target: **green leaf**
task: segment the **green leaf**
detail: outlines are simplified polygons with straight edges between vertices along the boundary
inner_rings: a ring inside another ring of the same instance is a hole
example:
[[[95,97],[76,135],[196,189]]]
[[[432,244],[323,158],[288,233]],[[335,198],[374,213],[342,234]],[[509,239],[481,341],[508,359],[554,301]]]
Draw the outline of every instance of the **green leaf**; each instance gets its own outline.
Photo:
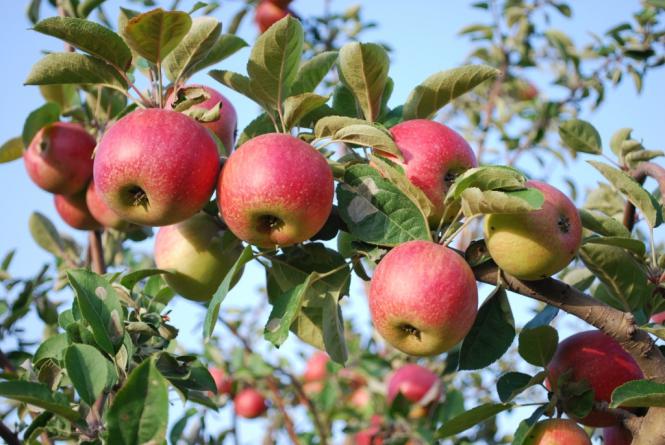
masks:
[[[626,163],[631,166],[635,166],[640,162],[647,162],[655,158],[665,155],[665,152],[658,150],[642,150],[634,152],[628,153],[624,158]]]
[[[0,382],[0,396],[30,404],[40,408],[44,409],[75,423],[82,421],[80,414],[69,407],[69,403],[66,397],[61,394],[51,392],[44,384],[32,382],[15,380],[11,381]]]
[[[500,70],[484,65],[468,65],[462,67],[441,71],[430,76],[411,92],[404,106],[403,115],[405,120],[421,118],[429,119],[435,115],[441,108],[454,99],[466,93],[485,81],[493,79],[500,75]]]
[[[272,26],[257,39],[252,49],[247,66],[250,88],[256,98],[270,110],[277,110],[285,99],[290,95],[290,89],[295,79],[303,50],[304,32],[302,26],[298,20],[289,15],[277,22]]]
[[[63,255],[64,247],[64,243],[52,222],[44,215],[38,212],[33,212],[30,217],[29,222],[29,229],[32,236],[36,243],[45,250],[59,257]]]
[[[248,124],[237,137],[236,146],[240,146],[249,140],[255,137],[263,134],[272,133],[276,131],[275,127],[271,119],[266,113],[262,113]]]
[[[348,126],[357,125],[365,125],[370,124],[366,121],[361,119],[344,116],[333,115],[324,117],[317,121],[314,129],[314,133],[317,138],[333,137],[338,131]]]
[[[84,0],[78,4],[77,9],[77,13],[79,17],[88,17],[93,10],[97,8],[107,0]],[[100,10],[101,12],[101,7]]]
[[[341,82],[352,92],[366,120],[373,122],[377,120],[381,112],[382,97],[388,80],[389,58],[385,49],[377,44],[352,42],[344,45],[339,51],[338,70]]]
[[[529,363],[535,366],[546,367],[556,351],[558,343],[558,333],[555,329],[548,325],[545,325],[530,329],[523,329],[519,336],[519,342],[518,351],[521,357]]]
[[[338,130],[333,137],[334,140],[365,147],[369,147],[374,150],[393,155],[400,159],[403,158],[402,154],[389,133],[381,129],[366,123],[361,124],[354,124],[346,126]]]
[[[21,137],[15,137],[10,139],[4,143],[0,147],[0,163],[5,163],[13,161],[22,157],[24,145]]]
[[[53,359],[57,361],[62,360],[65,348],[68,346],[67,335],[63,333],[61,333],[48,338],[40,344],[32,359],[33,366],[39,367],[42,361],[48,359]]]
[[[615,219],[604,215],[598,212],[593,212],[583,209],[578,209],[583,227],[600,235],[611,237],[630,237],[630,233],[625,226]]]
[[[642,212],[650,227],[654,228],[662,223],[662,208],[651,194],[642,187],[632,178],[623,172],[608,165],[600,162],[592,161],[588,161],[593,167],[600,171],[602,175],[632,203]]]
[[[41,4],[41,0],[30,0],[26,11],[28,18],[32,24],[36,23],[39,19],[39,12]]]
[[[60,107],[62,114],[68,114],[81,106],[81,103],[78,91],[76,85],[40,85],[39,89],[42,96],[46,101],[57,103]],[[115,90],[102,89],[102,92],[107,93],[112,92],[116,93]],[[121,96],[126,101],[125,96]]]
[[[646,251],[646,247],[642,241],[635,239],[624,237],[609,236],[607,237],[598,237],[594,236],[584,239],[582,244],[599,244],[616,246],[634,252],[640,257],[645,255]]]
[[[493,417],[502,412],[515,407],[512,403],[487,403],[471,409],[451,419],[436,431],[435,437],[438,439],[449,437],[464,431],[480,423]]]
[[[461,348],[459,360],[459,370],[473,370],[487,367],[501,357],[511,345],[515,335],[514,319],[504,287],[497,286],[479,309],[474,325],[464,339]]]
[[[291,94],[296,95],[308,92],[313,92],[316,88],[330,71],[337,60],[338,56],[338,51],[326,51],[317,54],[309,60],[302,64],[298,70],[293,84],[291,90]]]
[[[158,444],[164,442],[168,423],[168,413],[169,407],[167,382],[157,369],[154,359],[146,359],[130,373],[124,385],[117,394],[106,416],[108,435],[108,443],[123,445],[136,445],[150,443]]]
[[[108,377],[108,368],[107,364],[108,360],[95,348],[91,346],[83,344],[73,344],[67,348],[64,358],[67,373],[81,399],[91,406],[102,392],[106,384]]]
[[[200,71],[218,63],[234,54],[241,49],[248,46],[247,42],[241,38],[233,34],[222,34],[212,46],[205,56],[199,61],[193,69],[194,72]]]
[[[42,128],[48,125],[59,121],[61,110],[58,104],[51,102],[47,102],[29,114],[24,124],[21,137],[24,147],[28,147],[35,136]]]
[[[96,84],[123,91],[127,91],[127,83],[115,69],[105,62],[94,57],[77,53],[67,52],[69,53],[52,53],[45,56],[33,66],[24,84],[29,85],[74,84]]]
[[[584,153],[595,154],[602,154],[602,144],[600,135],[596,129],[589,123],[583,120],[577,119],[573,119],[562,123],[559,127],[559,135],[565,145],[575,151]]]
[[[290,327],[300,310],[304,300],[307,291],[313,280],[315,280],[318,274],[310,273],[304,282],[287,291],[277,298],[273,300],[273,307],[264,331],[264,338],[278,347],[287,339]]]
[[[322,318],[323,340],[326,351],[332,360],[339,364],[344,365],[348,359],[348,353],[344,333],[344,323],[341,309],[338,302],[338,296],[328,293],[325,298],[323,307]]]
[[[475,187],[469,187],[463,191],[461,195],[462,201],[462,209],[466,217],[481,214],[502,214],[523,213],[539,209],[542,205],[544,201],[544,197],[541,192],[534,188],[522,190],[505,192],[491,190],[483,191]]]
[[[76,300],[82,315],[89,324],[92,329],[95,340],[102,350],[114,356],[122,344],[124,336],[124,319],[123,310],[115,290],[103,277],[84,269],[68,270],[67,275],[76,295]]]
[[[204,339],[207,340],[211,337],[218,317],[220,306],[226,296],[233,286],[236,281],[236,277],[241,273],[245,264],[253,259],[253,254],[251,246],[246,246],[232,267],[227,273],[208,304],[205,318],[203,328]]]
[[[221,33],[222,26],[219,21],[211,17],[199,17],[193,20],[190,30],[168,56],[164,57],[164,66],[168,79],[173,82],[177,83],[191,76],[197,68],[197,66],[206,56],[216,43]]]
[[[325,104],[328,100],[328,97],[308,92],[288,97],[283,104],[284,121],[286,129],[289,130],[296,126],[306,115]]]
[[[467,170],[456,178],[454,182],[449,189],[444,202],[448,204],[460,198],[462,194],[467,188],[474,187],[483,191],[488,190],[503,190],[503,191],[524,189],[527,178],[520,172],[512,167],[502,166],[482,166]]]
[[[141,56],[153,63],[160,63],[181,42],[192,26],[192,18],[187,14],[180,11],[165,11],[159,8],[132,17],[120,31],[128,45]]]
[[[249,78],[241,74],[235,72],[223,70],[213,70],[208,73],[211,77],[231,89],[260,104],[260,103],[251,90]]]
[[[615,389],[612,393],[610,408],[645,407],[665,407],[665,384],[647,380],[635,380],[623,384]]]
[[[358,239],[369,243],[387,246],[394,246],[410,240],[431,240],[431,236],[427,222],[416,205],[395,186],[384,178],[374,169],[365,165],[354,165],[345,170],[344,181],[337,186],[337,196],[339,204],[340,215],[349,228],[351,234]]]
[[[131,51],[120,36],[111,30],[97,23],[83,19],[70,17],[50,17],[36,24],[34,30],[60,39],[67,42],[83,51],[106,61],[118,69],[125,71],[130,67],[132,58]]]
[[[168,270],[153,268],[150,269],[142,269],[131,272],[123,276],[120,280],[120,284],[126,288],[131,292],[136,284],[142,280],[149,277],[157,275],[166,274],[172,273]]]
[[[518,372],[509,372],[501,376],[497,382],[497,391],[502,402],[509,402],[520,393],[530,387],[543,382],[546,376],[546,372],[542,371],[535,376],[532,376]]]
[[[622,156],[621,151],[622,144],[630,138],[632,132],[632,128],[621,128],[614,133],[610,141],[610,146],[612,150],[616,156]]]

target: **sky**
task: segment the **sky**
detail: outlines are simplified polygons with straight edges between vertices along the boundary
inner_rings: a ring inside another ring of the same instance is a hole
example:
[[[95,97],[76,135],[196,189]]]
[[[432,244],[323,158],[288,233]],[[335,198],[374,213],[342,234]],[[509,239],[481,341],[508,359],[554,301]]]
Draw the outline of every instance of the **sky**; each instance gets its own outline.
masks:
[[[487,17],[469,6],[473,2],[457,0],[363,0],[363,16],[378,23],[378,27],[365,33],[362,40],[385,42],[392,47],[390,75],[396,82],[391,105],[403,103],[412,88],[434,72],[460,65],[471,48],[468,41],[455,35],[458,30],[471,23],[483,22]],[[61,50],[62,44],[57,40],[29,30],[30,25],[24,13],[27,1],[13,0],[4,2],[3,8],[4,18],[0,33],[0,60],[4,60],[5,68],[1,70],[4,110],[0,125],[0,143],[20,134],[25,116],[43,103],[37,87],[22,86],[31,66],[39,59],[42,50]],[[59,229],[84,242],[86,234],[67,227],[59,218],[54,209],[51,195],[32,185],[20,160],[0,165],[0,257],[10,249],[18,249],[10,272],[17,276],[30,276],[43,263],[52,261],[52,257],[38,247],[30,237],[27,226],[28,218],[33,211],[39,211],[49,217]],[[637,97],[631,81],[607,92],[607,99],[602,108],[592,113],[584,112],[581,117],[591,121],[599,131],[606,145],[613,131],[622,127],[634,127],[634,136],[641,139],[647,149],[662,149],[662,105],[665,101],[663,70],[652,73],[646,78],[644,92]],[[575,16],[570,21],[555,16],[550,26],[565,30],[578,45],[590,40],[590,31],[598,34],[630,16],[640,6],[637,0],[571,2]],[[182,330],[180,340],[190,349],[201,350],[200,323],[204,313],[201,307],[176,298],[172,314],[173,324]],[[245,304],[256,304],[260,297],[257,289],[263,284],[263,271],[250,265],[240,283],[223,305],[233,308]],[[351,301],[344,308],[345,316],[367,326],[369,322],[365,299],[357,282],[354,282]],[[232,101],[239,115],[239,125],[241,129],[257,115],[256,104],[221,86],[220,90]],[[324,0],[295,0],[292,6],[302,17],[323,12]],[[215,68],[244,72],[249,49],[244,49]],[[601,177],[589,168],[572,167],[582,185],[592,187]],[[215,14],[224,24],[239,7],[239,1],[229,0]],[[554,93],[547,83],[547,73],[534,71],[528,74],[545,95]],[[300,351],[310,351],[292,337],[278,353],[291,356]],[[105,8],[110,18],[117,17],[118,6],[135,7],[127,1],[108,0]],[[251,42],[258,32],[250,21],[246,20],[240,30],[240,36]],[[332,10],[341,11],[359,2],[351,0],[330,0]],[[192,80],[214,86],[216,82],[201,73]],[[152,244],[149,240],[136,247],[149,253]],[[183,0],[181,9],[187,10],[196,2]],[[250,434],[251,426],[240,426]]]

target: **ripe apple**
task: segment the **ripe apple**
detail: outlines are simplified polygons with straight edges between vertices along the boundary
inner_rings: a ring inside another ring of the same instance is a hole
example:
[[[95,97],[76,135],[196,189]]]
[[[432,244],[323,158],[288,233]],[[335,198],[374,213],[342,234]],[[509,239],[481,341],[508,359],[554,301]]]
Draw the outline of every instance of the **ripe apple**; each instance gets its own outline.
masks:
[[[61,218],[70,226],[76,229],[83,230],[93,230],[101,228],[101,224],[96,220],[90,212],[86,204],[86,192],[85,190],[73,195],[54,195],[54,204],[57,211]]]
[[[422,190],[434,206],[434,211],[430,216],[430,224],[437,227],[444,212],[444,198],[449,187],[458,175],[468,169],[478,165],[473,151],[465,139],[453,130],[440,123],[423,119],[407,120],[389,129],[404,158],[403,163],[393,156],[387,156],[393,161],[403,166],[409,181]],[[380,155],[386,156],[385,152]]]
[[[462,339],[469,331],[475,319],[477,311],[477,285],[472,270],[462,257],[446,247],[427,241],[409,241],[394,248],[383,258],[376,269],[370,285],[369,302],[372,321],[377,330],[391,345],[405,353],[418,356],[433,356],[448,350]]]
[[[287,8],[292,1],[293,0],[266,0],[269,2],[281,8]]]
[[[295,137],[285,134],[272,133],[259,136],[248,141],[231,154],[222,169],[217,190],[217,200],[223,219],[233,233],[242,240],[261,247],[287,246],[307,240],[322,228],[331,212],[333,197],[333,175],[325,158],[310,145]]]
[[[90,135],[81,125],[75,123],[55,122],[44,127],[37,132],[23,155],[24,164],[31,179],[38,187],[55,194],[72,195],[84,189],[92,175],[93,165],[92,155],[96,144],[95,138]]]
[[[171,269],[173,273],[164,275],[164,279],[171,288],[185,298],[196,301],[207,301],[212,297],[224,278],[239,256],[242,250],[241,242],[229,232],[222,229],[212,216],[201,212],[178,224],[161,227],[156,236],[154,248],[156,266],[161,269]]]
[[[406,364],[394,372],[389,378],[387,390],[387,400],[390,405],[400,392],[413,406],[408,415],[412,418],[420,418],[426,416],[430,406],[440,398],[442,393],[442,389],[441,382],[438,375],[426,368],[416,364]]]
[[[557,385],[559,377],[570,370],[572,381],[586,381],[594,391],[594,401],[610,402],[612,391],[617,387],[629,381],[643,379],[643,374],[634,359],[613,339],[599,330],[589,330],[572,335],[559,344],[557,350],[548,366],[549,373],[548,378],[553,390],[557,391]],[[617,421],[616,417],[608,413],[592,410],[585,418],[577,420],[582,424],[595,427],[604,427],[616,425]]]
[[[349,405],[357,409],[363,410],[369,406],[371,402],[371,395],[368,389],[364,387],[361,387],[354,390],[349,397]]]
[[[236,395],[234,399],[234,406],[236,414],[241,417],[249,419],[257,418],[265,412],[267,408],[265,398],[255,388],[245,388]]]
[[[109,207],[96,190],[94,183],[94,181],[91,181],[86,192],[86,204],[89,211],[93,218],[99,222],[103,227],[119,230],[126,230],[132,227],[132,224],[122,218]]]
[[[137,110],[125,116],[110,127],[99,143],[94,162],[94,175],[95,187],[109,207],[124,219],[141,225],[162,226],[183,221],[198,212],[208,201],[213,191],[220,167],[219,157],[216,145],[211,135],[199,124],[185,115],[174,111],[153,108]]]
[[[631,433],[621,425],[603,428],[603,445],[631,445],[633,437]]]
[[[383,438],[381,431],[381,427],[377,425],[373,425],[356,433],[354,437],[353,445],[381,445],[384,443]]]
[[[572,420],[566,419],[550,419],[537,423],[525,438],[524,445],[591,445],[591,441],[585,430]]]
[[[220,116],[218,120],[211,122],[199,123],[212,131],[220,140],[224,146],[225,152],[220,154],[227,156],[230,154],[234,147],[237,124],[237,114],[235,108],[228,99],[216,90],[210,87],[202,85],[187,85],[186,88],[202,88],[210,97],[206,100],[192,106],[191,109],[201,109],[210,110],[221,102]],[[173,92],[167,99],[167,108],[172,107],[177,98],[176,92]]]
[[[260,1],[255,10],[255,15],[254,19],[261,33],[265,32],[269,28],[275,23],[288,15],[292,14],[292,12],[281,5],[276,4],[278,1],[265,0]],[[290,3],[281,1],[280,3]]]
[[[665,324],[665,311],[663,312],[662,312],[652,315],[650,320],[652,323]]]
[[[321,351],[316,351],[307,362],[303,376],[304,382],[312,382],[324,380],[327,374],[327,364],[330,359],[326,353]]]
[[[582,234],[582,226],[578,211],[570,199],[560,191],[546,183],[532,180],[526,182],[526,187],[540,190],[544,196],[544,202],[541,209],[521,214],[494,214],[486,216],[484,227],[486,245],[492,258],[501,269],[511,275],[524,280],[536,280],[550,276],[558,272],[570,263],[580,245]]]
[[[231,377],[227,375],[224,369],[216,367],[210,367],[209,371],[215,382],[217,390],[217,395],[229,394],[229,396],[232,392],[233,381]]]

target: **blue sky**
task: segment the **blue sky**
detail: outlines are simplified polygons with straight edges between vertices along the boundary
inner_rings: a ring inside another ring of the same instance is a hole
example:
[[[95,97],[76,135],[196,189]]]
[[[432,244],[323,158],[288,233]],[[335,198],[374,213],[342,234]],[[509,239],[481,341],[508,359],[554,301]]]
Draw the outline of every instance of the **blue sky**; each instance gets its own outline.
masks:
[[[378,22],[378,28],[366,33],[363,40],[386,42],[393,48],[390,76],[397,82],[391,103],[395,105],[403,102],[413,87],[434,72],[460,65],[471,48],[467,40],[457,37],[457,31],[470,23],[482,22],[488,18],[468,5],[472,2],[458,1],[411,0],[407,1],[363,0],[363,16]],[[37,88],[21,86],[32,64],[37,61],[42,50],[61,50],[62,45],[59,41],[28,30],[30,25],[24,13],[27,1],[13,0],[3,4],[4,19],[1,34],[0,58],[5,64],[2,74],[4,112],[0,124],[0,143],[20,134],[25,116],[43,103]],[[26,276],[34,273],[39,265],[52,260],[50,255],[39,249],[30,237],[27,227],[29,215],[37,210],[51,218],[59,229],[83,241],[86,234],[67,228],[54,211],[52,196],[31,183],[20,160],[10,164],[0,165],[0,256],[13,247],[18,251],[11,270],[15,275]],[[662,108],[665,101],[665,88],[662,69],[647,77],[643,94],[637,97],[631,81],[607,92],[607,99],[600,110],[582,115],[596,126],[607,144],[613,131],[621,127],[633,127],[634,136],[641,139],[648,149],[662,149]],[[589,31],[600,34],[609,27],[629,18],[631,12],[638,9],[639,1],[608,1],[572,2],[575,16],[570,21],[555,16],[550,26],[565,30],[579,44],[590,40]],[[200,321],[203,315],[201,307],[177,300],[173,314],[174,324],[181,329],[181,340],[192,349],[200,349]],[[256,267],[250,267],[239,285],[225,303],[229,307],[260,301],[256,290],[262,285],[263,273]],[[257,108],[252,102],[220,86],[219,90],[233,101],[239,114],[239,127],[242,128],[256,116]],[[365,301],[356,282],[351,300],[345,307],[345,314],[361,323],[368,323]],[[322,13],[324,0],[295,0],[292,7],[302,16]],[[245,49],[217,67],[243,72],[249,50]],[[573,172],[583,185],[594,186],[601,176],[587,168],[574,167]],[[224,6],[215,15],[224,22],[239,8],[239,1],[223,1]],[[533,71],[530,75],[546,96],[553,93],[547,84],[547,73]],[[240,35],[251,43],[257,32],[250,20],[240,28]],[[119,5],[127,6],[128,2],[109,0],[105,9],[110,17],[116,17]],[[295,339],[290,339],[280,353],[291,355],[302,349]],[[341,10],[358,2],[350,0],[331,0],[332,10]],[[202,73],[193,79],[214,86],[215,82]],[[150,252],[152,242],[144,242],[138,248]],[[182,9],[189,9],[195,1],[182,1]]]

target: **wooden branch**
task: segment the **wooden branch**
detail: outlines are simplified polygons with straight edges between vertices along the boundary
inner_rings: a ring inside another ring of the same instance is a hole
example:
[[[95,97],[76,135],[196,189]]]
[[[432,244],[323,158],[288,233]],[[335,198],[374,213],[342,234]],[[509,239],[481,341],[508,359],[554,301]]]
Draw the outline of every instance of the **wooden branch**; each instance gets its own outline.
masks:
[[[103,246],[101,237],[103,232],[95,230],[91,230],[89,233],[89,243],[91,262],[91,267],[94,272],[98,274],[104,274],[106,271],[106,267],[104,259]]]
[[[291,418],[286,410],[283,400],[279,392],[279,389],[276,383],[274,378],[271,377],[267,379],[268,385],[273,393],[276,406],[282,415],[284,422],[285,428],[291,440],[294,445],[299,445],[300,443]]]
[[[7,445],[20,445],[21,441],[19,440],[18,435],[14,432],[6,425],[0,421],[0,437],[5,441]]]

